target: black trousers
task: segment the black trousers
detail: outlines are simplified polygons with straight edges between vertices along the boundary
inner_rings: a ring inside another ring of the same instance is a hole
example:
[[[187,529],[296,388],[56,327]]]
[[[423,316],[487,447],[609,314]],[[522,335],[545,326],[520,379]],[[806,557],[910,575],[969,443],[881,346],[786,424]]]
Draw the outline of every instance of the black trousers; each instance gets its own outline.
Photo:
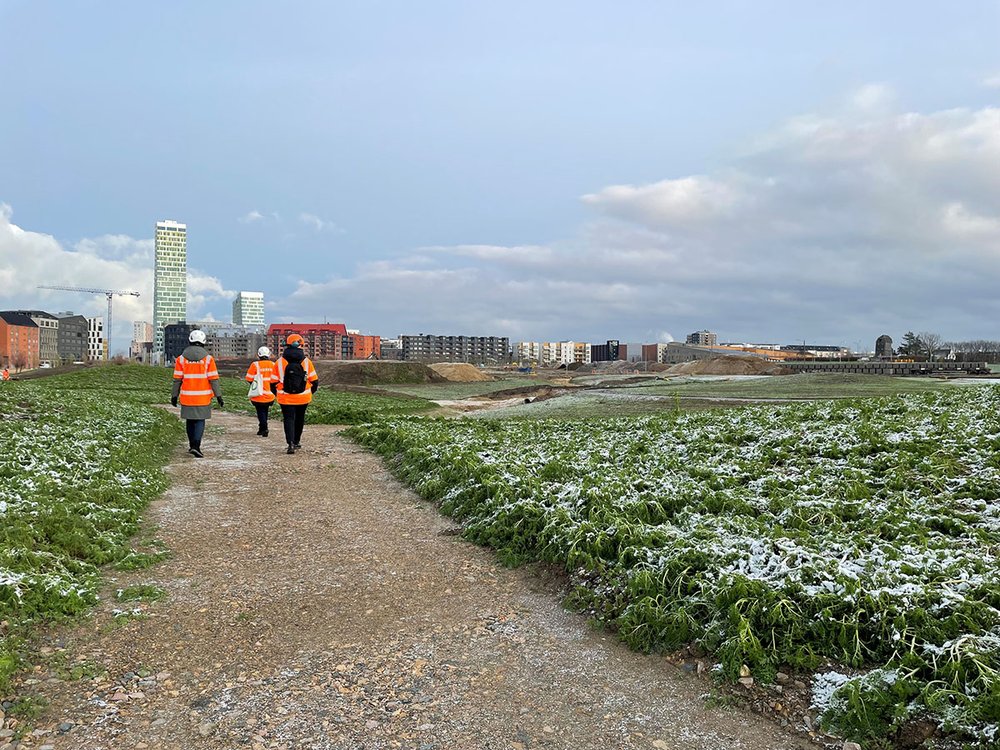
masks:
[[[206,420],[189,420],[186,420],[186,430],[190,448],[200,449],[201,444],[206,425]]]
[[[304,424],[304,418],[308,404],[294,405],[283,405],[281,407],[285,437],[288,444],[294,445],[298,445],[300,442]]]
[[[263,403],[253,402],[258,420],[259,426],[262,430],[267,430],[268,426],[269,408],[273,402]]]

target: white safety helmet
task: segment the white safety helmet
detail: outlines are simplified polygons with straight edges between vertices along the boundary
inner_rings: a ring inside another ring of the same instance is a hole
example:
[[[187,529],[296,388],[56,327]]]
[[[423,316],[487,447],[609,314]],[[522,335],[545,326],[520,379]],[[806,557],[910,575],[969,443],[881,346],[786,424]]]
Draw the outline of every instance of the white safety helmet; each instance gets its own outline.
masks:
[[[190,332],[189,337],[189,342],[193,344],[195,343],[200,344],[206,344],[206,336],[205,332],[199,329],[195,329]]]
[[[271,354],[270,349],[266,346],[262,346],[258,348],[257,353],[258,357],[263,358],[269,358]]]

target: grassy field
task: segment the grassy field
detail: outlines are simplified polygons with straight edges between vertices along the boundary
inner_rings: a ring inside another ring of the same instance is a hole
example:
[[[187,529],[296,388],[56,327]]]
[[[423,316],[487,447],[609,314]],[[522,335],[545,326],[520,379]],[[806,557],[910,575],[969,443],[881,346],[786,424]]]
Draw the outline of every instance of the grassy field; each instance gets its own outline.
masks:
[[[540,558],[564,566],[577,585],[575,602],[615,629],[631,645],[645,650],[676,649],[694,641],[718,657],[724,676],[734,680],[747,667],[760,682],[772,681],[777,670],[805,675],[819,669],[813,693],[826,727],[885,748],[904,724],[927,719],[974,747],[992,747],[1000,734],[1000,442],[1000,389],[984,386],[877,399],[777,405],[599,421],[410,419],[352,428],[350,435],[388,458],[404,480],[463,524],[466,538],[491,546],[512,563]]]
[[[114,392],[133,402],[148,404],[165,404],[169,402],[172,384],[172,369],[131,365],[110,365],[88,368],[69,374],[29,381],[35,389],[65,394]],[[384,396],[372,394],[336,391],[323,387],[315,394],[307,414],[307,423],[334,424],[354,424],[394,416],[419,413],[433,409],[435,405],[424,399],[402,396]],[[220,377],[226,411],[253,414],[254,410],[247,397],[248,383],[240,376]],[[271,414],[276,417],[280,415],[278,407],[274,406]]]
[[[82,612],[95,602],[100,581],[100,566],[112,563],[126,569],[144,566],[160,557],[156,552],[134,551],[129,542],[146,504],[167,486],[161,469],[183,436],[183,423],[167,410],[150,407],[169,402],[172,376],[169,369],[122,365],[83,368],[66,374],[1,384],[0,389],[0,441],[5,448],[0,456],[0,624],[0,691],[22,662],[23,642],[36,624]],[[307,418],[313,423],[354,424],[426,411],[435,405],[422,399],[337,392],[322,388],[315,396]],[[253,414],[244,380],[231,377],[221,380],[227,411]],[[281,419],[275,406],[273,417]]]
[[[943,380],[924,378],[900,378],[885,376],[843,374],[805,373],[788,376],[776,376],[746,379],[696,379],[676,381],[670,380],[624,386],[625,390],[648,395],[676,395],[681,397],[768,400],[805,400],[874,397],[938,391],[953,387]]]
[[[183,432],[180,422],[166,412],[144,406],[148,394],[140,390],[65,389],[49,381],[7,382],[0,389],[0,441],[5,448],[0,455],[0,623],[0,690],[20,664],[23,639],[37,623],[78,613],[95,603],[100,580],[99,567],[112,562],[131,568],[148,558],[134,552],[129,543],[146,504],[167,486],[161,469]],[[86,373],[72,375],[77,384],[86,381]]]

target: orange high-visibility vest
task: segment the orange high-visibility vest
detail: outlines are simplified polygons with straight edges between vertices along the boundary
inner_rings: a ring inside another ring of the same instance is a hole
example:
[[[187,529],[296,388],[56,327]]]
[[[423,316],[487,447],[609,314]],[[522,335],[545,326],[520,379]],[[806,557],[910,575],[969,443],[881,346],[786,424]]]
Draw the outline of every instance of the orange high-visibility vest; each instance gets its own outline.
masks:
[[[267,359],[252,362],[249,367],[245,378],[247,382],[252,382],[259,372],[262,378],[263,385],[265,390],[263,394],[259,396],[251,397],[250,400],[255,403],[272,403],[275,399],[275,395],[270,389],[270,384],[273,379],[273,375],[275,367],[275,363]]]
[[[318,380],[318,375],[311,361],[307,356],[301,363],[306,375],[307,387],[303,393],[297,394],[285,393],[283,389],[284,370],[289,363],[282,356],[276,363],[276,367],[271,381],[277,383],[277,398],[279,405],[299,405],[311,403],[312,397],[310,384]]]
[[[209,381],[220,379],[212,355],[207,355],[205,359],[198,361],[188,361],[181,355],[176,358],[173,377],[182,381],[179,399],[180,404],[186,406],[205,406],[210,405],[214,394]]]

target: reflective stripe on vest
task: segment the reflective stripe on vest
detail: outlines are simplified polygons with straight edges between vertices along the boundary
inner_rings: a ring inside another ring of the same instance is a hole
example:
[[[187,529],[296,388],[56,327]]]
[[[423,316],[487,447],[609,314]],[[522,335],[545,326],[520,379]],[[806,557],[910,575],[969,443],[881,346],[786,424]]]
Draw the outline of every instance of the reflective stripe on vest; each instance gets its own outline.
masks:
[[[249,367],[245,378],[247,382],[252,382],[259,371],[264,389],[261,395],[250,398],[251,402],[258,403],[272,403],[275,399],[275,394],[270,390],[270,385],[273,381],[274,367],[274,363],[269,360],[253,361]]]
[[[309,357],[304,358],[301,363],[306,374],[306,388],[302,393],[296,394],[285,393],[283,387],[284,372],[287,361],[282,357],[277,361],[275,373],[272,377],[272,382],[276,382],[278,391],[277,400],[280,405],[298,405],[309,404],[312,399],[311,384],[319,378]]]
[[[184,406],[210,406],[214,393],[208,381],[219,378],[213,358],[209,355],[203,360],[195,362],[186,360],[183,356],[178,357],[175,363],[175,378],[182,380],[179,402]]]

